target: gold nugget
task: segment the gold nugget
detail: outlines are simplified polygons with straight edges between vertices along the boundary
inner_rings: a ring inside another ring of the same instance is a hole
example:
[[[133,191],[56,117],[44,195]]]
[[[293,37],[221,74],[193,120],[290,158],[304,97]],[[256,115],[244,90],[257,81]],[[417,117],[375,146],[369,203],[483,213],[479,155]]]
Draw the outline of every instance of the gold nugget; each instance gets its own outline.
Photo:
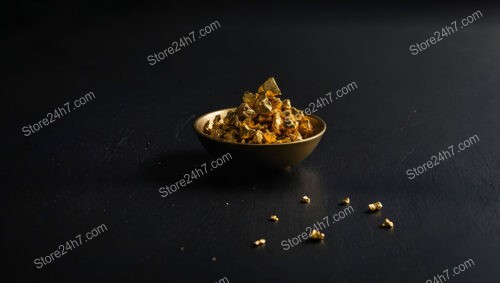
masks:
[[[256,247],[265,245],[266,241],[266,240],[262,238],[262,239],[257,240],[254,242],[254,246]]]
[[[309,239],[317,241],[322,240],[324,239],[325,235],[326,234],[319,232],[321,231],[316,230],[312,230],[309,236]]]
[[[390,220],[387,218],[386,217],[384,221],[381,225],[382,228],[392,228],[394,227],[394,223]]]
[[[279,221],[279,219],[277,215],[271,215],[270,218],[271,221],[275,222]]]
[[[304,203],[310,203],[311,200],[310,199],[308,196],[303,196],[301,202]]]
[[[381,202],[374,202],[376,203],[372,203],[368,205],[368,207],[369,211],[373,212],[376,211],[381,210],[383,206]]]
[[[242,103],[233,111],[229,111],[223,119],[219,114],[211,121],[206,122],[203,129],[204,133],[214,138],[229,142],[249,144],[263,144],[286,143],[294,141],[298,141],[315,135],[315,130],[309,118],[302,111],[292,107],[290,100],[285,98],[283,101],[278,97],[282,93],[273,77],[271,77],[262,84],[255,94],[247,91],[243,94]]]
[[[350,203],[350,198],[349,197],[345,197],[342,202],[342,204],[347,205],[351,204]]]

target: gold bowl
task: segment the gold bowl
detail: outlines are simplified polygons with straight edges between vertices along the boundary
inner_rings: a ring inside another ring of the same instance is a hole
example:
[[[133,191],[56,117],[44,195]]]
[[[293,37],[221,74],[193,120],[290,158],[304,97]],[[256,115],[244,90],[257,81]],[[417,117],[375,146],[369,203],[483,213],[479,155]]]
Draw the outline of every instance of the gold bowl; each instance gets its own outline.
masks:
[[[314,115],[307,115],[316,131],[315,135],[302,140],[285,143],[265,144],[244,144],[224,141],[213,138],[203,132],[203,128],[207,120],[213,120],[217,114],[224,118],[228,112],[237,108],[228,108],[204,114],[197,118],[194,123],[194,129],[200,141],[207,151],[216,158],[229,152],[232,157],[231,163],[236,163],[242,165],[247,165],[268,168],[281,169],[295,164],[303,160],[311,154],[318,144],[326,130],[326,124],[322,119]]]

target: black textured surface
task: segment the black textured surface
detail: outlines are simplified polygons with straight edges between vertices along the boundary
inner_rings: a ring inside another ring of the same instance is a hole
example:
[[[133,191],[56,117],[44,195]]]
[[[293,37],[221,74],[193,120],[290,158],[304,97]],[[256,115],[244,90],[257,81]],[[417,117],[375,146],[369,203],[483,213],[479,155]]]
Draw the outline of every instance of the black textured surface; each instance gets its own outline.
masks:
[[[181,9],[153,3],[140,9],[109,10],[98,13],[72,11],[39,18],[12,30],[2,37],[2,103],[3,109],[2,144],[2,224],[3,278],[8,281],[47,280],[62,282],[128,281],[213,282],[225,277],[231,282],[424,282],[448,267],[451,282],[499,282],[499,246],[500,118],[500,75],[499,6],[476,4],[431,9],[328,6],[241,6],[221,9]],[[315,113],[326,121],[328,130],[315,152],[305,161],[282,173],[234,175],[230,162],[163,199],[157,190],[182,178],[185,173],[215,159],[204,152],[191,127],[195,115],[236,105],[245,90],[254,90],[269,76],[275,76],[285,96],[301,109],[325,94],[355,81],[359,88]],[[298,235],[314,223],[343,209],[338,203],[345,196],[350,196],[355,213],[325,229],[326,237],[322,244],[304,243],[285,251],[280,243]],[[408,46],[429,38],[435,31],[480,9],[485,17],[413,57]],[[20,129],[44,118],[48,112],[91,91],[97,98],[27,138]],[[151,67],[145,57],[168,47],[175,40],[218,20],[221,28]],[[34,259],[54,252],[59,245],[104,223],[109,230],[39,270],[35,268]],[[481,141],[410,181],[405,171],[428,161],[433,155],[477,134]],[[451,279],[452,268],[471,258],[476,265]],[[384,210],[375,214],[364,213],[367,203],[378,200],[384,204]],[[378,228],[385,216],[394,220],[396,227],[392,232]],[[262,236],[267,239],[266,247],[252,248],[251,243]],[[301,204],[298,199],[305,194],[312,198],[311,205]],[[278,224],[266,220],[273,212],[280,216]]]

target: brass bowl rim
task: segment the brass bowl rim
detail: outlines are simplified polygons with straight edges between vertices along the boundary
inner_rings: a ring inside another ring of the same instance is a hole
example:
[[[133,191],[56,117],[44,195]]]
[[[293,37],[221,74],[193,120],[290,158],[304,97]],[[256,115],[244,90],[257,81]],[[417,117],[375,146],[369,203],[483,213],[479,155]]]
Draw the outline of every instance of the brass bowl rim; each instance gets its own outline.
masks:
[[[327,127],[325,121],[319,117],[315,115],[303,115],[316,119],[322,126],[322,130],[312,136],[302,140],[289,142],[285,143],[261,144],[247,144],[231,142],[220,140],[212,137],[199,130],[196,126],[199,120],[206,116],[211,114],[215,112],[227,111],[236,109],[238,107],[229,107],[231,108],[226,108],[205,113],[197,117],[194,122],[193,125],[195,132],[211,140],[221,143],[244,146],[281,146],[295,144],[303,143],[321,137],[325,132]]]

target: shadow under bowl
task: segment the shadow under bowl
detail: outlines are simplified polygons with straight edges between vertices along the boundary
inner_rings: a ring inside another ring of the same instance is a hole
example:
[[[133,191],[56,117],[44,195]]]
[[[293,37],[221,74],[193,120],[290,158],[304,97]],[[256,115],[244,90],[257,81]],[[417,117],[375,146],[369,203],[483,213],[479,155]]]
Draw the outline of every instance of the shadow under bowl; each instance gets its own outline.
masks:
[[[196,133],[200,141],[207,151],[216,158],[228,153],[231,155],[231,163],[249,166],[257,166],[257,168],[263,168],[282,169],[295,164],[303,160],[311,154],[318,144],[326,130],[326,123],[320,118],[314,115],[307,115],[311,122],[315,130],[315,134],[312,136],[303,140],[279,144],[245,144],[222,141],[209,136],[203,132],[203,128],[207,120],[213,120],[217,114],[224,118],[228,112],[237,108],[227,108],[202,115],[196,119],[193,126]]]

